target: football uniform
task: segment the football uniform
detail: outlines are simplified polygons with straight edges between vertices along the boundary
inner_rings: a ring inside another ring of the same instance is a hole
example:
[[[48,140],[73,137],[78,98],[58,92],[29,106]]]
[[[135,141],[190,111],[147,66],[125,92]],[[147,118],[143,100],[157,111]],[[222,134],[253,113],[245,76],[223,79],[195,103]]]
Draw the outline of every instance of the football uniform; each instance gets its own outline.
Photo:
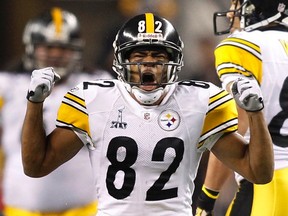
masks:
[[[274,177],[271,183],[264,185],[254,185],[252,192],[250,191],[249,196],[252,196],[253,206],[252,203],[245,205],[239,203],[239,210],[244,208],[252,208],[251,215],[259,216],[283,215],[288,212],[288,207],[284,200],[288,200],[288,120],[288,99],[287,95],[288,89],[288,32],[274,31],[268,31],[236,32],[220,43],[215,50],[217,72],[222,82],[224,88],[230,82],[240,77],[254,77],[260,84],[264,100],[264,111],[265,117],[273,142],[275,166],[275,170]],[[241,176],[236,173],[237,182],[245,181]],[[245,139],[249,140],[249,130],[245,135]],[[248,199],[242,199],[248,202]]]
[[[22,73],[12,73],[0,72],[0,97],[3,102],[2,114],[2,120],[3,136],[1,142],[5,156],[5,167],[3,177],[3,199],[5,207],[5,216],[11,216],[19,215],[32,216],[50,215],[89,216],[96,213],[95,191],[87,148],[83,148],[73,159],[64,164],[47,176],[40,178],[30,178],[24,174],[23,169],[21,155],[21,131],[25,113],[25,107],[27,103],[26,97],[27,91],[30,81],[30,75]],[[82,81],[92,77],[99,77],[96,75],[80,74],[72,74],[66,82],[55,86],[53,91],[47,100],[45,100],[44,109],[44,126],[48,135],[55,127],[55,120],[57,115],[57,111],[63,97],[68,90]]]
[[[98,200],[98,209],[97,216],[119,215],[132,216],[145,216],[149,215],[166,216],[172,215],[191,216],[192,212],[191,206],[194,187],[193,183],[203,151],[210,149],[223,134],[237,130],[237,113],[235,103],[229,93],[210,83],[197,81],[184,81],[169,85],[169,91],[159,106],[142,106],[132,98],[121,81],[117,80],[103,80],[99,81],[84,82],[68,92],[65,96],[59,109],[57,119],[57,127],[71,127],[85,145],[89,148],[90,159],[94,173]]]

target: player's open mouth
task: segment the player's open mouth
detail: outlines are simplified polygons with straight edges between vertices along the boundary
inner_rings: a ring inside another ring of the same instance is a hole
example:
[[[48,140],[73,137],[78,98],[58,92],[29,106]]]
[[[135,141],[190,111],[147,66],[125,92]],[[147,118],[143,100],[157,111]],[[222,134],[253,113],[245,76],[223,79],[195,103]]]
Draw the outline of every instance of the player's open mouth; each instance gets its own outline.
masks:
[[[146,72],[142,74],[142,84],[145,85],[153,85],[157,84],[155,77],[155,76],[154,74],[149,72]]]
[[[150,91],[155,89],[156,87],[157,89],[157,82],[155,78],[155,75],[153,73],[149,72],[146,72],[142,74],[141,87],[143,90]]]

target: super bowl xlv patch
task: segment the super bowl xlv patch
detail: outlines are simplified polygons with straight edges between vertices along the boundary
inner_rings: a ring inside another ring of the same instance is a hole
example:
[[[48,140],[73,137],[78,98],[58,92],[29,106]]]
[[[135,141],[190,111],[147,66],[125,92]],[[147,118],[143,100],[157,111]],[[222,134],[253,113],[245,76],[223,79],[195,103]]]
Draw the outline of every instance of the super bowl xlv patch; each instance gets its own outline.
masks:
[[[170,131],[174,130],[179,126],[180,122],[180,118],[179,114],[175,111],[171,110],[166,110],[161,113],[158,119],[158,122],[160,126],[163,130]]]
[[[123,110],[126,108],[123,106],[119,108],[118,107],[118,112],[117,121],[114,121],[110,122],[112,123],[110,128],[115,128],[126,129],[127,125],[127,123],[125,122],[123,122]]]

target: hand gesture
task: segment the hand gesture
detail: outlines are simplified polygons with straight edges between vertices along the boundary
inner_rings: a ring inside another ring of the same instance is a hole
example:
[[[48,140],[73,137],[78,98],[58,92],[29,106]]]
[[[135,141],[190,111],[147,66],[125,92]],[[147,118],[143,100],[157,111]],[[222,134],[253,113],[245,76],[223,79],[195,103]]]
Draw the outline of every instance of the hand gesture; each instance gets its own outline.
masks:
[[[30,84],[27,95],[27,99],[32,102],[37,103],[45,102],[43,101],[49,96],[51,92],[55,82],[60,79],[60,76],[56,73],[52,67],[49,67],[41,69],[35,70],[32,72]]]
[[[262,110],[264,107],[263,98],[261,90],[256,80],[252,79],[242,79],[240,78],[234,82],[231,89],[234,98],[238,106],[245,110],[249,112],[254,112]]]

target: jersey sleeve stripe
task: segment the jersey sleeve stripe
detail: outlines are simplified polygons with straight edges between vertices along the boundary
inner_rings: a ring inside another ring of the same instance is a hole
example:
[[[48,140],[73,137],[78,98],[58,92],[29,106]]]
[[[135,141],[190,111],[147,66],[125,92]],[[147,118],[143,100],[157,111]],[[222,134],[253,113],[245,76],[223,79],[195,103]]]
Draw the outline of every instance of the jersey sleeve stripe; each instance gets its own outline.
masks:
[[[85,101],[81,98],[69,92],[65,95],[64,99],[65,98],[66,98],[70,100],[75,102],[76,103],[77,103],[82,106],[85,107]]]
[[[212,102],[213,103],[220,98],[221,98],[226,95],[224,94],[226,93],[228,93],[223,90],[214,95],[210,96],[209,101],[209,106]]]
[[[233,98],[232,98],[228,95],[226,96],[224,96],[226,97],[221,99],[223,100],[219,100],[214,103],[210,106],[209,110],[206,114],[206,115],[213,110],[221,106],[227,102],[227,98],[229,98],[229,100],[233,100]]]
[[[225,133],[232,132],[238,129],[238,124],[237,111],[235,101],[227,91],[223,90],[214,95],[210,96],[209,100],[209,104],[208,111],[206,114],[205,120],[200,138],[198,147],[202,146],[208,138],[220,133]]]
[[[61,102],[76,109],[82,112],[87,115],[86,107],[85,104],[84,100],[70,93],[67,93],[64,97],[63,101]]]
[[[244,50],[248,53],[252,54],[250,55],[256,58],[261,61],[262,60],[261,55],[261,54],[254,50],[249,47],[246,46],[241,44],[237,44],[233,42],[226,42],[228,43],[224,43],[217,47],[217,49],[225,46],[234,46],[236,48]]]
[[[58,112],[57,121],[60,122],[64,123],[68,126],[74,125],[73,126],[89,133],[88,116],[87,112],[84,112],[76,107],[70,104],[63,102],[60,107],[61,111],[62,112]]]
[[[239,74],[247,77],[251,77],[253,75],[257,79],[259,83],[262,83],[262,54],[259,46],[245,40],[240,39],[236,38],[229,38],[220,43],[220,44],[215,50],[215,63],[217,70],[218,75],[222,82],[224,82],[225,76],[226,74],[231,75],[235,75]]]
[[[80,110],[78,111],[82,112],[87,115],[86,108],[87,107],[84,107],[76,102],[75,101],[67,100],[67,98],[64,98],[62,102],[62,103],[68,105],[66,106],[70,106],[74,108],[75,109]]]
[[[256,58],[260,60],[262,60],[261,54],[260,47],[250,42],[243,40],[235,38],[229,38],[220,43],[220,44],[216,49],[223,47],[232,46],[233,46],[240,49],[244,50],[248,53],[249,53]]]
[[[213,108],[213,110],[206,115],[205,124],[202,131],[201,137],[205,135],[206,134],[210,134],[211,131],[218,132],[217,128],[219,128],[219,131],[222,131],[223,129],[223,125],[227,125],[226,126],[224,129],[226,128],[227,130],[230,126],[228,123],[229,121],[230,123],[233,119],[233,123],[235,119],[238,121],[237,116],[238,115],[233,112],[229,113],[229,111],[227,114],[222,112],[221,109],[223,109],[223,107],[226,107],[227,102],[225,103],[220,103],[222,104],[218,106]],[[227,103],[234,102],[234,100],[231,100]],[[234,126],[234,123],[233,124],[232,126]]]
[[[86,115],[88,115],[85,108],[84,108],[80,106],[79,105],[79,104],[71,102],[73,103],[70,102],[69,104],[67,101],[63,100],[62,103],[62,104],[66,104],[66,105],[71,107],[79,111],[80,112],[81,112]]]
[[[57,120],[57,126],[66,127],[73,127],[74,129],[78,129],[81,131],[85,131],[90,137],[90,131],[89,126],[88,115],[86,107],[85,102],[83,99],[78,96],[75,95],[70,92],[68,92],[64,97],[62,102],[58,111]]]
[[[201,136],[213,130],[218,127],[221,127],[222,124],[226,124],[232,119],[237,119],[237,112],[235,104],[235,102],[231,97],[225,97],[221,102],[220,100],[218,104],[214,104],[214,106],[209,107],[209,111],[206,114],[205,122]],[[228,112],[223,112],[223,110],[227,110],[227,111]],[[230,110],[227,109],[232,109]]]
[[[220,106],[228,101],[233,99],[228,92],[223,90],[224,91],[222,91],[218,94],[211,97],[209,101],[209,109],[207,113],[208,113],[214,109]]]
[[[231,37],[226,39],[225,38],[224,43],[226,42],[230,43],[229,42],[233,43],[234,41],[234,44],[242,44],[244,46],[249,47],[248,49],[250,50],[251,49],[255,50],[252,52],[255,52],[259,54],[260,55],[261,53],[260,48],[257,44],[253,43],[250,41],[245,40],[241,38]]]
[[[237,131],[238,127],[238,119],[236,118],[232,119],[228,120],[230,121],[225,122],[220,125],[216,126],[218,127],[213,128],[200,136],[199,142],[197,148],[199,148],[204,144],[205,140],[209,138],[211,136],[217,133],[224,132],[222,131],[227,131],[232,132]]]
[[[249,77],[253,76],[252,72],[241,66],[237,64],[229,62],[226,62],[222,63],[217,66],[217,70],[220,77],[220,79],[223,75],[230,74],[241,74],[247,77]]]

